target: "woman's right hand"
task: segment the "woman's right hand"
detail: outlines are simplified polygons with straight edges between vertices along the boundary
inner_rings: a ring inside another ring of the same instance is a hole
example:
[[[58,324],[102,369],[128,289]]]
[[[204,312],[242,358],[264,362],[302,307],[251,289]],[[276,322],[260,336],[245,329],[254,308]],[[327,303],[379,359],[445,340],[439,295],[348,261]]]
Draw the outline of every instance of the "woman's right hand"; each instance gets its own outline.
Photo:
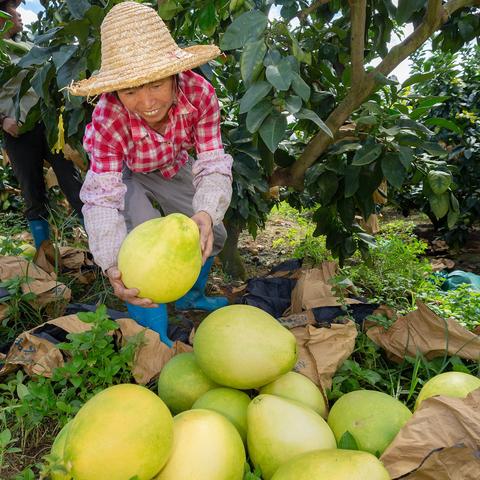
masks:
[[[123,283],[121,279],[121,273],[119,269],[115,266],[116,267],[111,267],[105,272],[113,288],[115,295],[122,300],[133,305],[135,305],[147,308],[153,308],[158,306],[151,299],[143,298],[138,297],[139,289],[128,289]]]
[[[18,124],[14,118],[9,117],[5,117],[3,120],[2,126],[3,130],[9,134],[14,137],[19,137],[19,128]]]

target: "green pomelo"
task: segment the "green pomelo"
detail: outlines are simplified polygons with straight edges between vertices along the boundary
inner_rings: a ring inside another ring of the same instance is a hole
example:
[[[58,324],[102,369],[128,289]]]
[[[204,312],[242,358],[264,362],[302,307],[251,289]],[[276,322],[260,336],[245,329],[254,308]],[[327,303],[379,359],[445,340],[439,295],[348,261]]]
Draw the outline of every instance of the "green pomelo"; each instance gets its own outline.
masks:
[[[173,357],[166,363],[161,372],[158,381],[158,393],[160,397],[175,415],[176,414],[190,409],[196,400],[206,392],[219,386],[207,377],[198,366],[193,352],[179,354]]]
[[[202,260],[198,226],[195,222],[183,214],[175,213],[162,218],[153,219],[145,222],[133,229],[127,236],[123,242],[118,255],[118,267],[122,275],[122,280],[126,287],[139,289],[139,297],[152,299],[155,303],[167,303],[177,300],[190,290],[196,281],[200,272]]]
[[[273,480],[390,480],[390,476],[384,466],[376,457],[369,453],[358,451],[335,449],[337,450],[322,450],[310,452],[297,456],[280,467],[271,479]]]
[[[478,388],[480,388],[480,378],[472,375],[460,372],[448,372],[437,375],[425,383],[418,396],[415,405],[415,410],[420,406],[421,402],[427,398],[437,395],[440,395],[450,397],[465,398],[469,393]]]
[[[253,399],[248,407],[247,416],[247,441],[250,457],[255,466],[260,468],[264,479],[269,480],[278,468],[284,463],[297,455],[311,451],[325,449],[333,449],[337,447],[334,435],[324,419],[311,409],[298,402],[267,394],[263,394]]]
[[[239,434],[233,425],[222,415],[210,410],[197,409],[184,412],[174,417],[174,440],[172,452],[165,467],[155,479],[160,480],[242,480],[246,458],[244,446]]]
[[[140,480],[151,480],[165,464],[171,451],[173,440],[173,419],[167,407],[157,395],[144,387],[132,384],[121,384],[105,389],[86,402],[72,421],[67,433],[64,455],[66,465],[75,480],[98,480],[102,479],[129,480],[134,477]]]
[[[382,392],[366,390],[358,390],[343,395],[332,407],[328,417],[328,423],[333,431],[338,443],[346,431],[353,435],[359,449],[376,455],[382,454],[412,414],[404,404],[390,396]]]
[[[239,389],[259,388],[292,369],[296,362],[297,356],[297,346],[295,337],[290,331],[278,323],[271,315],[256,307],[245,305],[230,305],[217,310],[207,316],[200,325],[194,338],[194,350],[199,367],[213,380],[222,385]]]
[[[203,409],[212,410],[223,415],[235,426],[245,444],[246,441],[247,425],[247,409],[250,402],[250,398],[245,392],[225,387],[213,389],[202,395],[193,405],[192,409]]]
[[[66,472],[62,472],[61,469],[65,468],[64,459],[64,449],[68,431],[72,421],[69,421],[60,431],[57,435],[52,445],[50,456],[51,460],[54,465],[60,467],[56,470],[55,466],[50,475],[52,480],[70,480],[71,476]]]
[[[285,398],[298,401],[311,408],[326,419],[328,407],[324,396],[321,391],[310,379],[303,375],[295,372],[288,372],[270,383],[262,387],[259,392],[261,394],[270,394],[279,396]]]

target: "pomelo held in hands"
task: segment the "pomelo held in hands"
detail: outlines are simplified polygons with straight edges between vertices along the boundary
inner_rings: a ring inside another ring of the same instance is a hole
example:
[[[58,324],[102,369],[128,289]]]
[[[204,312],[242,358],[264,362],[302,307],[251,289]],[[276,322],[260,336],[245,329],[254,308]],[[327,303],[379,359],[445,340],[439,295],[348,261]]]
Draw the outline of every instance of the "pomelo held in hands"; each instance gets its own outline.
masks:
[[[130,232],[123,242],[118,255],[118,267],[122,275],[122,281],[127,288],[136,288],[140,291],[138,297],[148,298],[157,303],[167,303],[177,300],[190,290],[196,281],[200,272],[202,259],[199,230],[195,222],[183,214],[177,213],[150,220],[139,225]]]

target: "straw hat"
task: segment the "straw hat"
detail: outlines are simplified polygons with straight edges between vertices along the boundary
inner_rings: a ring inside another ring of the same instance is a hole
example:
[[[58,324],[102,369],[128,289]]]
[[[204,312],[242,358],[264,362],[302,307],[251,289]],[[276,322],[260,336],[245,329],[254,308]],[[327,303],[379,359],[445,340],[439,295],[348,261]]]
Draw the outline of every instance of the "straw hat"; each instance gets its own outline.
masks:
[[[113,7],[104,18],[101,27],[101,55],[102,59],[100,71],[89,78],[72,84],[69,89],[72,94],[78,96],[90,96],[122,89],[135,87],[185,71],[206,63],[219,55],[220,51],[216,45],[203,45],[193,46],[182,49],[176,44],[166,26],[155,10],[145,5],[131,1],[125,1]]]

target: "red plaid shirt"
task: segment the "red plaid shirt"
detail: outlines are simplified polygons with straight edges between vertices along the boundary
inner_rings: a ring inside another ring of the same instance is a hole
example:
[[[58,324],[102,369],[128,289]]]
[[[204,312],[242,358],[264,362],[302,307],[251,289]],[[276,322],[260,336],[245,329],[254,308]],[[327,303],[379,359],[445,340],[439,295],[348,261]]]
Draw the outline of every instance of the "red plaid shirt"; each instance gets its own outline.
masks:
[[[177,89],[177,103],[173,105],[169,112],[169,122],[164,135],[152,130],[145,121],[135,114],[131,114],[123,105],[115,94],[109,93],[102,95],[94,110],[91,123],[87,125],[84,140],[84,147],[89,154],[91,163],[90,168],[94,173],[121,172],[124,161],[133,172],[150,172],[158,169],[165,178],[172,178],[186,162],[188,158],[188,151],[195,148],[197,154],[219,150],[223,153],[223,148],[220,129],[220,114],[218,102],[213,86],[201,76],[191,71],[178,74]]]

